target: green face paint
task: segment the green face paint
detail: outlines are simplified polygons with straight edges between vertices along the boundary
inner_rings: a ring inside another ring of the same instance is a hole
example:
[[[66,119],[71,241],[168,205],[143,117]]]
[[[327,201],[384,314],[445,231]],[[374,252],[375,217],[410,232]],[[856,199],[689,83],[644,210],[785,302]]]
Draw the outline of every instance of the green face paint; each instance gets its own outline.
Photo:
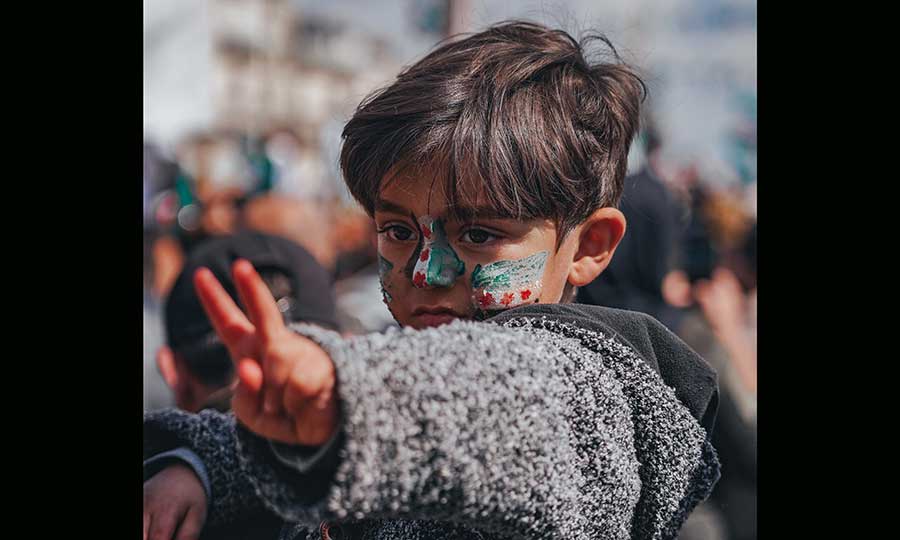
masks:
[[[540,295],[542,287],[541,281],[548,255],[548,251],[542,251],[521,259],[498,261],[485,266],[477,265],[473,271],[471,278],[473,293],[473,302],[476,308],[485,311],[502,310],[537,301]]]
[[[443,287],[450,287],[461,276],[465,274],[465,264],[459,258],[450,245],[441,219],[434,219],[429,216],[424,216],[419,220],[422,244],[419,254],[414,254],[417,258],[412,270],[412,277],[413,285],[418,288]]]
[[[392,302],[393,298],[387,289],[390,285],[390,273],[393,269],[394,265],[390,261],[379,255],[378,260],[378,266],[379,278],[383,300],[385,304],[389,304]]]

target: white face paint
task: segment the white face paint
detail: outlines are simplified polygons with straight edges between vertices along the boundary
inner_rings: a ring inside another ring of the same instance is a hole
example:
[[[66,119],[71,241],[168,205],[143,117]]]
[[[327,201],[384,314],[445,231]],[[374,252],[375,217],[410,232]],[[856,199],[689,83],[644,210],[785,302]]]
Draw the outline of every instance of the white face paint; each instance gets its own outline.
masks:
[[[465,264],[459,258],[449,243],[444,227],[442,219],[436,219],[429,216],[423,216],[418,220],[420,235],[420,248],[414,252],[415,262],[412,266],[411,277],[414,286],[418,288],[441,287],[450,287],[457,279],[465,274]]]

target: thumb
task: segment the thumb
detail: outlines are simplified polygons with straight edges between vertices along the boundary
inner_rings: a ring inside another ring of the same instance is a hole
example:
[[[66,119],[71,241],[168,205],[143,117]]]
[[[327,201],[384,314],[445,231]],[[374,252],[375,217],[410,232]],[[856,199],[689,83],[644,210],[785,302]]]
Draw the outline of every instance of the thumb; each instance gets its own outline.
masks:
[[[206,517],[206,512],[204,508],[192,506],[188,511],[181,523],[174,540],[197,540],[200,536]]]
[[[238,365],[237,373],[240,385],[251,392],[256,393],[262,389],[263,383],[263,374],[262,367],[254,360],[245,358],[240,361]]]
[[[250,428],[253,429],[261,410],[261,392],[263,381],[262,370],[258,363],[250,359],[244,358],[237,363],[237,379],[235,383],[234,395],[232,401],[232,410],[237,418]]]

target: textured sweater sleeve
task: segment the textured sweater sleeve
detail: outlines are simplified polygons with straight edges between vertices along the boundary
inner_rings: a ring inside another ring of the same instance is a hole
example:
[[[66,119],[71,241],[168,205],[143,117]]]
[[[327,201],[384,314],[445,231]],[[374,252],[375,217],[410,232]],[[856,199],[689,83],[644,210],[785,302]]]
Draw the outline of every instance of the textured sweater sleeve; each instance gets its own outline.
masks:
[[[629,407],[619,383],[593,354],[566,355],[549,340],[539,340],[542,330],[505,328],[497,325],[461,321],[422,331],[408,329],[344,340],[336,334],[304,325],[294,329],[319,342],[335,362],[343,420],[337,467],[321,497],[310,502],[310,484],[275,455],[269,442],[238,426],[242,468],[266,505],[285,519],[315,527],[321,522],[371,519],[424,520],[457,524],[504,536],[532,538],[629,538],[633,513],[641,488]]]

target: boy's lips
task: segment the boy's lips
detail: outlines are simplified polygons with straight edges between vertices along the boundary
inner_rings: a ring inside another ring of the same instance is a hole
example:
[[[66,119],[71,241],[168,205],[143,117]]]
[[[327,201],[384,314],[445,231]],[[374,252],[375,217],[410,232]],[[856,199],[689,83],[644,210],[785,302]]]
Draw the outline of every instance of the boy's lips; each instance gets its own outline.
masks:
[[[466,317],[451,308],[442,306],[421,306],[413,310],[412,315],[424,326],[431,327],[449,323],[457,319]]]

